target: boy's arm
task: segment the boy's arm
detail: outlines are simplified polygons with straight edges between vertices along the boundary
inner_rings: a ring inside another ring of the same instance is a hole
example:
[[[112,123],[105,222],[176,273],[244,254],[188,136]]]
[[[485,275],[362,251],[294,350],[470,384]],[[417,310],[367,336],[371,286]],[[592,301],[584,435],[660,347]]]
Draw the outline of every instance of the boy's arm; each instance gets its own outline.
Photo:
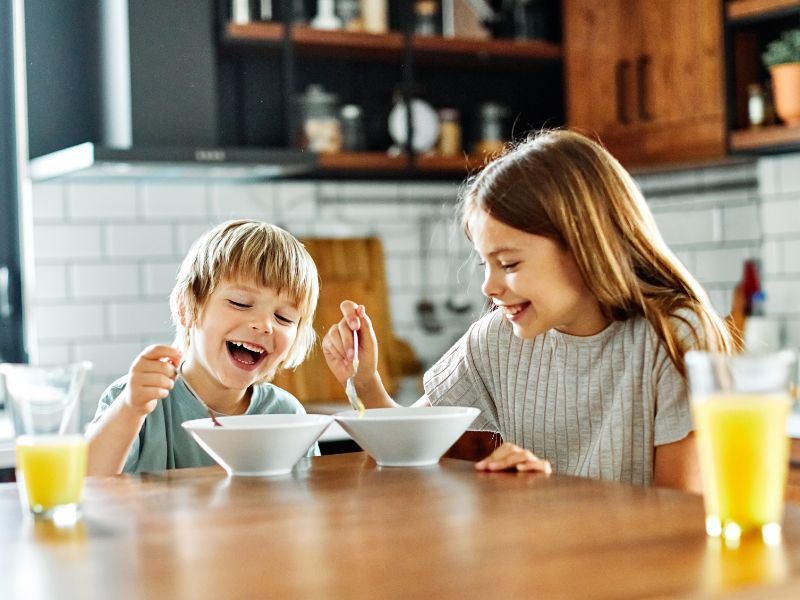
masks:
[[[123,396],[128,392],[127,388],[122,393],[102,414],[99,419],[91,428],[87,434],[88,442],[88,454],[87,475],[108,475],[121,473],[129,451],[145,420],[147,414],[135,412]]]
[[[89,442],[87,472],[90,475],[102,475],[117,474],[121,472],[130,449],[144,422],[146,416],[154,410],[159,400],[165,398],[173,387],[181,357],[180,351],[169,346],[161,345],[154,345],[146,348],[134,361],[130,369],[128,383],[122,392],[103,413],[97,423],[89,430],[87,437]]]

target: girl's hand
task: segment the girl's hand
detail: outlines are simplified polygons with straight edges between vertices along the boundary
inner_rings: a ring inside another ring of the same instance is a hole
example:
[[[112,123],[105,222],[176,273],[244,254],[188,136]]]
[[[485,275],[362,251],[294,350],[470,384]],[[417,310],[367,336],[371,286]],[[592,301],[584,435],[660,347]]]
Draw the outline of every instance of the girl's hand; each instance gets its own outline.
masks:
[[[518,471],[524,471],[541,472],[549,475],[552,471],[549,461],[537,457],[530,451],[510,443],[504,443],[494,450],[490,456],[476,463],[475,467],[477,470],[498,471],[515,468]]]
[[[167,396],[173,387],[181,357],[181,352],[175,348],[165,345],[151,345],[141,352],[133,362],[129,371],[129,380],[124,391],[124,402],[138,414],[146,415],[152,412],[156,407],[157,401]]]
[[[355,383],[371,381],[377,372],[378,354],[378,345],[371,321],[367,315],[364,307],[346,299],[340,306],[343,317],[339,322],[331,326],[322,341],[322,348],[325,359],[329,368],[339,382],[344,386],[346,381],[353,373],[353,363],[354,353],[358,352],[359,366]],[[353,349],[353,331],[358,331],[358,340],[359,348]]]

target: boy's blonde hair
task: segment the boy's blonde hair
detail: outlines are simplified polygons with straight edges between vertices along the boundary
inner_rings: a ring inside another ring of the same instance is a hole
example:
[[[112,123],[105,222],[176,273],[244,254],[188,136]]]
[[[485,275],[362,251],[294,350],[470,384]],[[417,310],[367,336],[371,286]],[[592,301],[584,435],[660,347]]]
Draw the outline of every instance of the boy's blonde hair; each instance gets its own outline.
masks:
[[[173,345],[185,353],[189,345],[189,330],[181,323],[181,313],[189,323],[197,321],[210,296],[222,281],[241,282],[272,289],[279,294],[284,292],[297,307],[300,313],[296,338],[285,359],[276,369],[296,367],[307,357],[316,339],[313,323],[319,292],[319,279],[315,263],[302,244],[292,235],[279,227],[263,222],[248,220],[235,220],[222,223],[204,234],[193,244],[183,261],[170,297],[170,304],[176,335]]]
[[[461,196],[461,218],[468,235],[467,221],[479,209],[502,223],[528,233],[547,237],[557,242],[574,256],[585,284],[597,299],[604,314],[612,320],[625,320],[635,315],[642,315],[650,322],[680,373],[685,374],[683,356],[687,350],[672,319],[683,320],[694,334],[693,348],[729,352],[729,341],[722,322],[711,307],[706,293],[669,249],[660,234],[648,206],[631,176],[601,145],[580,134],[564,130],[546,130],[533,135],[493,162],[468,182]],[[695,318],[685,318],[687,309]]]

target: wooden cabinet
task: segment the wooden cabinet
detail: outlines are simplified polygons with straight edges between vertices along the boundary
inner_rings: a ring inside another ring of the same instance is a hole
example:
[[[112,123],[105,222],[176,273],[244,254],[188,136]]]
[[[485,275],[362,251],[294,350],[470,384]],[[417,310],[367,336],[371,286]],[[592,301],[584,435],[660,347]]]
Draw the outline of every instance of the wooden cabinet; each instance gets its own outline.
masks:
[[[645,3],[626,0],[564,0],[565,81],[567,101],[567,120],[569,125],[597,135],[616,156],[627,165],[646,165],[721,157],[726,151],[722,0],[651,0]]]

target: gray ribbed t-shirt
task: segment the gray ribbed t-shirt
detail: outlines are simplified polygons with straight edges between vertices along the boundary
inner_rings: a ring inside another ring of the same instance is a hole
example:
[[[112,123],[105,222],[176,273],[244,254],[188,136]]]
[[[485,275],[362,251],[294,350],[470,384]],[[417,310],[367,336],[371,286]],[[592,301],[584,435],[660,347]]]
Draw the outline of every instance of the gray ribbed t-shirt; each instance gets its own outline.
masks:
[[[551,462],[554,472],[650,486],[652,479],[654,447],[680,440],[693,430],[686,384],[648,321],[641,317],[614,322],[596,336],[578,337],[551,330],[529,341],[517,338],[501,312],[496,310],[473,324],[465,335],[424,375],[425,392],[433,405],[474,406],[482,410],[471,429],[499,432],[504,440],[526,448]],[[691,339],[691,330],[684,322],[676,320],[680,338]]]

